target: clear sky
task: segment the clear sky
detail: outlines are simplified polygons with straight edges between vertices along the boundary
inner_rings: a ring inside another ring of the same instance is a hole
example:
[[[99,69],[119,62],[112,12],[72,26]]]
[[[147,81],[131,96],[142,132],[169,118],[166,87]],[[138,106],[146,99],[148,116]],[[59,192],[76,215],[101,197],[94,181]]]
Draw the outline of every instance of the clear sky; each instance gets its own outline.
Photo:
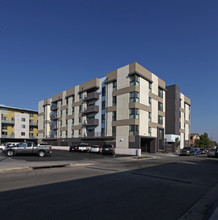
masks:
[[[131,0],[91,0],[0,0],[0,64],[1,90],[0,104],[37,110],[39,101],[49,98],[58,93],[79,84],[96,77],[103,77],[106,73],[128,64],[136,61],[166,81],[167,85],[176,84],[180,86],[181,92],[191,99],[191,131],[200,133],[207,132],[212,139],[218,141],[218,0]]]

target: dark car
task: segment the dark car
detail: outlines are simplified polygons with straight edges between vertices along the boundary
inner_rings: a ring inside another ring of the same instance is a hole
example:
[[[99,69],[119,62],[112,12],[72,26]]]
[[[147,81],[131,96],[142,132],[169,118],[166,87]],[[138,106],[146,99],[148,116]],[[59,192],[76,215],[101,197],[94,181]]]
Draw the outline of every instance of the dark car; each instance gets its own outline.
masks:
[[[193,147],[184,147],[184,148],[180,150],[180,155],[183,156],[181,155],[188,156],[192,156],[190,155],[194,156],[195,154],[195,148]]]
[[[70,146],[69,149],[70,152],[74,151],[78,151],[78,146]]]
[[[115,154],[115,149],[113,145],[111,144],[107,144],[103,145],[100,149],[100,153],[103,154]]]

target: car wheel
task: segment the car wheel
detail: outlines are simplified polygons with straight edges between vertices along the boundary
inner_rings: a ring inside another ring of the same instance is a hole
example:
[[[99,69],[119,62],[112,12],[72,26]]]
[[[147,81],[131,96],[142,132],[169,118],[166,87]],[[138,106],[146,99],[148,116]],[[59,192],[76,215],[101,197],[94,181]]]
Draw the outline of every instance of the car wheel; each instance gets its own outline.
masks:
[[[7,151],[7,156],[11,157],[14,156],[14,151],[10,150]]]
[[[45,156],[45,152],[43,151],[39,151],[38,155],[41,157],[44,157]]]
[[[0,153],[3,153],[3,149],[0,149]]]
[[[70,146],[69,151],[72,152],[72,148]]]

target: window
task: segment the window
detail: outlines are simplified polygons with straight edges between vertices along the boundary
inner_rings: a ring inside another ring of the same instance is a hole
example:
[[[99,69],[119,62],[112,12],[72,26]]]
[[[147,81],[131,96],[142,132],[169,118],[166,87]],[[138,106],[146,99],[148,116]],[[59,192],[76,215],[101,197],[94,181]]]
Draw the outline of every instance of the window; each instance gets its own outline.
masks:
[[[68,109],[66,109],[66,115],[68,115]]]
[[[3,130],[7,130],[7,125],[2,125],[2,128]]]
[[[79,100],[82,101],[82,94],[80,92],[79,96]]]
[[[106,109],[105,108],[105,101],[102,101],[102,110]]]
[[[74,130],[72,130],[72,137],[74,137]]]
[[[129,135],[131,136],[140,134],[139,133],[139,126],[137,125],[130,125],[129,128]]]
[[[113,84],[113,91],[116,91],[117,89],[117,81],[114,81]]]
[[[68,126],[68,120],[66,120],[66,126]]]
[[[113,96],[113,100],[112,103],[113,101],[113,106],[116,106],[117,102],[117,97],[115,96]]]
[[[80,136],[82,132],[80,128],[79,130],[79,134]]]
[[[116,121],[116,111],[113,111],[112,114],[112,121]]]
[[[74,107],[72,107],[72,114],[74,114]]]
[[[102,87],[102,96],[105,96],[106,88],[104,87]]]
[[[151,112],[149,112],[149,122],[151,122]]]
[[[21,121],[24,122],[25,122],[25,118],[21,118]]]
[[[79,118],[79,124],[83,123],[82,122],[82,118],[80,116]]]
[[[158,124],[163,124],[163,116],[158,115]]]
[[[72,119],[72,125],[74,125],[74,119]]]
[[[163,129],[159,129],[159,137],[157,138],[162,139],[164,138],[164,131],[163,133],[164,130]]]
[[[116,136],[116,127],[114,126],[112,126],[112,136]]]
[[[2,131],[2,135],[7,135],[7,132]]]
[[[139,102],[139,92],[130,92],[130,102]]]
[[[32,113],[30,113],[30,117],[34,117],[34,114]]]
[[[62,127],[62,121],[60,121],[60,127]]]
[[[163,111],[163,103],[162,102],[158,102],[158,110]]]
[[[68,137],[68,131],[66,131],[66,137]]]
[[[129,109],[129,118],[132,119],[139,119],[139,109],[134,108],[130,108],[132,109]]]
[[[82,110],[82,106],[80,104],[79,109],[80,114]]]
[[[60,116],[62,117],[62,109],[60,112]]]
[[[21,136],[25,136],[25,132],[21,132]]]
[[[158,89],[158,96],[162,98],[163,98],[163,89],[159,88]]]
[[[62,131],[60,131],[60,138],[62,138]]]
[[[149,82],[149,92],[152,92],[152,84],[153,83]]]
[[[101,128],[101,136],[105,136],[105,128]]]
[[[105,114],[102,114],[101,120],[103,124],[104,122],[105,124]]]
[[[139,86],[139,76],[135,75],[131,75],[130,78],[130,86]]]
[[[151,136],[151,127],[149,127],[148,131],[148,135]]]
[[[60,102],[60,106],[62,106],[62,99]]]
[[[66,98],[66,105],[68,105],[68,98]]]
[[[25,125],[21,125],[21,128],[25,128]]]
[[[73,94],[72,99],[72,103],[76,102],[75,101],[75,96]]]
[[[152,100],[150,96],[149,98],[149,106],[150,108],[152,104]]]

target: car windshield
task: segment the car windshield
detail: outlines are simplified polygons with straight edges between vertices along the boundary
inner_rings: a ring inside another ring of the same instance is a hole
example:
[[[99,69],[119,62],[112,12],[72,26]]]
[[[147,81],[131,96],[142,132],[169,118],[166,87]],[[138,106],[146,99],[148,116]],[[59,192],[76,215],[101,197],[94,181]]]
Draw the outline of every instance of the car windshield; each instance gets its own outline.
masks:
[[[104,145],[103,148],[112,148],[112,145]]]
[[[190,147],[184,147],[184,150],[190,150],[192,148]]]

